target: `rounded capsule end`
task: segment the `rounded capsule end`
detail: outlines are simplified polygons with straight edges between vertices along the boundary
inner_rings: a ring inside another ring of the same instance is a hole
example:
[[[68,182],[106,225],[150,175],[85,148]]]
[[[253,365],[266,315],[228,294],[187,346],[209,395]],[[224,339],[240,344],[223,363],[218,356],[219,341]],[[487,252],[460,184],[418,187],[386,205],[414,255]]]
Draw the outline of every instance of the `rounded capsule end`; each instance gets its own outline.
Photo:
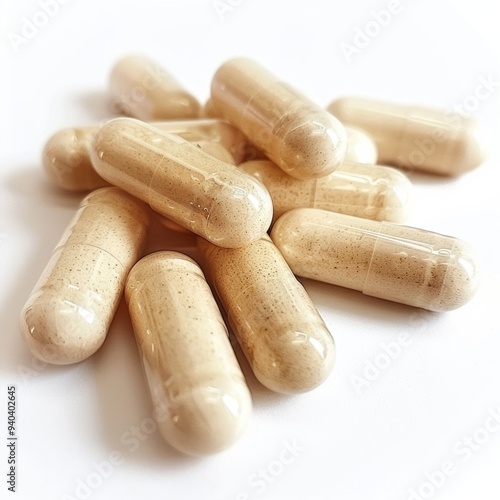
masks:
[[[250,393],[243,380],[225,377],[222,379],[210,380],[179,395],[172,403],[168,410],[168,417],[160,422],[160,430],[165,440],[176,449],[189,455],[200,456],[219,452],[232,445],[241,435],[250,421],[252,410],[252,405]]]
[[[330,333],[324,325],[316,325],[315,331],[311,332],[312,327],[308,325],[302,329],[290,331],[279,339],[276,346],[271,350],[256,350],[252,362],[252,368],[257,378],[264,386],[273,391],[285,394],[295,394],[309,391],[317,387],[325,381],[332,371],[335,363],[336,354],[335,345]]]
[[[338,168],[344,160],[347,148],[347,138],[345,130],[341,123],[334,117],[328,113],[324,111],[306,115],[306,120],[303,115],[296,116],[289,123],[283,123],[281,131],[277,131],[277,154],[275,158],[276,163],[290,176],[300,179],[312,179],[327,176]]]
[[[57,292],[46,291],[31,298],[25,306],[20,316],[20,330],[33,354],[38,358],[49,363],[63,365],[77,363],[86,359],[96,352],[105,340],[107,331],[99,323],[94,312],[89,309],[66,300]]]
[[[385,172],[386,176],[383,182],[387,185],[384,194],[384,202],[383,217],[378,219],[398,223],[404,223],[408,218],[411,212],[413,205],[413,186],[411,182],[405,174],[391,167],[385,167]]]
[[[465,173],[474,169],[484,162],[488,154],[489,144],[489,140],[488,135],[485,129],[480,123],[473,119],[469,119],[467,125],[459,132],[459,138],[456,142],[456,146],[454,150],[454,154],[450,156],[450,161],[448,171],[449,175],[459,175]]]
[[[456,239],[450,251],[450,260],[445,264],[441,264],[447,267],[446,272],[439,296],[436,302],[436,306],[431,309],[436,311],[448,311],[456,309],[464,305],[471,300],[477,291],[480,281],[480,270],[472,248],[465,242],[459,239]]]

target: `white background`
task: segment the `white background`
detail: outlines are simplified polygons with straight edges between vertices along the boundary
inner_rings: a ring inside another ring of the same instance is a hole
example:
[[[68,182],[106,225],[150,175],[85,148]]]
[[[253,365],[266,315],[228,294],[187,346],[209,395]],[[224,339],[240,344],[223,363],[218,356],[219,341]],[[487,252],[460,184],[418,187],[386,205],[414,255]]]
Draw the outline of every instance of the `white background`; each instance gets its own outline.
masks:
[[[144,1],[69,0],[29,39],[15,48],[11,40],[41,11],[38,1],[1,1],[0,155],[0,274],[1,278],[0,497],[37,500],[73,498],[110,499],[274,499],[407,500],[414,489],[422,498],[491,500],[500,498],[500,431],[481,431],[491,412],[500,412],[499,307],[500,271],[498,253],[500,158],[497,138],[487,162],[473,172],[454,180],[411,174],[417,200],[408,224],[460,237],[473,244],[484,270],[481,290],[469,304],[453,312],[438,314],[417,310],[312,281],[303,281],[337,342],[338,358],[333,374],[319,389],[295,397],[276,396],[259,385],[242,362],[254,398],[254,418],[245,436],[229,450],[204,459],[185,458],[164,444],[157,433],[148,434],[135,451],[123,436],[147,420],[152,412],[125,306],[121,306],[104,346],[90,359],[75,366],[55,367],[37,363],[21,340],[17,327],[19,312],[82,197],[51,188],[41,169],[41,152],[46,139],[61,127],[100,122],[111,116],[106,91],[109,68],[122,54],[144,51],[166,67],[203,102],[208,96],[210,79],[219,64],[237,54],[253,57],[324,105],[342,94],[358,94],[445,107],[464,104],[499,137],[499,83],[479,102],[473,95],[483,80],[500,81],[498,16],[495,1],[400,0],[399,13],[348,62],[341,43],[353,43],[356,32],[373,19],[372,11],[388,8],[388,0],[368,0],[347,2],[243,0],[222,0],[231,8],[219,13],[213,0]],[[18,463],[17,498],[7,491],[6,405],[8,385],[17,385]],[[389,366],[357,391],[353,382],[404,331],[411,340]],[[439,488],[424,484],[447,460],[454,466]],[[181,243],[165,233],[150,248],[178,248]],[[98,476],[96,465],[120,454],[120,464]],[[283,465],[280,460],[287,445],[296,447],[294,459]],[[468,436],[476,436],[484,444],[465,444]],[[88,492],[80,485],[91,482]]]

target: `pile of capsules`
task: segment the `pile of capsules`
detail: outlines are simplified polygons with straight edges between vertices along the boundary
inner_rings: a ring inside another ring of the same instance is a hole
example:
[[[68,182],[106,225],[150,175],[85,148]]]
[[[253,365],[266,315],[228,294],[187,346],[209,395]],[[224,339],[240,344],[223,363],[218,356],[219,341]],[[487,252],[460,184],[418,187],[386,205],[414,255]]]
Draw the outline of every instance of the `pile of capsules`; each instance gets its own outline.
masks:
[[[470,247],[459,239],[403,225],[411,203],[411,183],[401,171],[378,163],[452,176],[476,168],[485,157],[478,126],[471,118],[448,119],[444,110],[414,108],[353,97],[339,98],[325,110],[251,60],[234,59],[222,64],[213,77],[210,97],[204,108],[170,75],[155,62],[139,55],[121,59],[110,72],[110,97],[128,117],[116,118],[100,126],[64,129],[49,138],[43,153],[44,170],[56,185],[69,190],[88,192],[21,313],[21,332],[35,356],[54,364],[76,363],[90,357],[102,344],[124,293],[154,407],[163,411],[157,423],[166,442],[184,453],[199,455],[216,452],[232,444],[242,433],[251,415],[251,396],[228,337],[228,330],[212,291],[217,295],[228,323],[258,381],[273,391],[292,394],[311,390],[327,379],[335,362],[334,339],[296,275],[360,291],[365,294],[433,311],[449,311],[466,303],[477,289],[478,273]],[[158,251],[142,258],[153,215],[169,227],[195,234],[199,263],[178,251]]]

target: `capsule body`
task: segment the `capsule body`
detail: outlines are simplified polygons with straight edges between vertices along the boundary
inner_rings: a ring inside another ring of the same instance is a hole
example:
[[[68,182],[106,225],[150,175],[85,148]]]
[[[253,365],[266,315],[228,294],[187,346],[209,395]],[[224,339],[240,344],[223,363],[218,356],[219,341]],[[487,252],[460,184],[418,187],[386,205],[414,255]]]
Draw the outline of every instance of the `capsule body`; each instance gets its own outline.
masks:
[[[78,212],[56,247],[48,264],[25,305],[21,314],[20,329],[32,352],[40,359],[55,364],[69,364],[84,360],[96,351],[104,341],[122,294],[127,274],[143,250],[150,221],[150,211],[143,203],[117,188],[111,187],[94,191],[84,199]]]
[[[295,209],[283,215],[274,225],[271,236],[295,274],[361,291],[368,295],[434,311],[445,311],[458,308],[470,300],[478,287],[478,269],[471,250],[468,245],[459,239],[416,228],[384,222],[378,222],[316,209]]]
[[[145,257],[135,265],[128,277],[125,294],[138,347],[155,407],[155,412],[160,412],[159,427],[165,440],[176,449],[188,454],[199,455],[217,452],[232,444],[243,432],[251,416],[251,396],[229,341],[227,330],[209,287],[199,266],[191,258],[176,252],[158,252]]]
[[[44,148],[42,157],[44,170],[53,184],[64,189],[75,191],[87,191],[110,185],[110,184],[97,174],[90,160],[90,151],[95,136],[99,130],[99,126],[87,126],[62,129],[50,137]],[[241,162],[250,146],[243,134],[230,124],[217,120],[183,120],[150,122],[154,127],[177,135],[193,143],[204,151],[225,162],[236,164]]]
[[[262,236],[269,227],[272,217],[272,203],[268,192],[260,182],[233,166],[217,160],[193,145],[175,135],[161,132],[147,124],[134,120],[123,118],[110,121],[102,127],[96,137],[91,155],[91,159],[95,169],[107,181],[124,189],[138,198],[148,202],[153,210],[219,246],[234,247],[242,246]]]
[[[271,390],[282,393],[297,393],[311,390],[324,381],[333,369],[335,358],[335,344],[329,331],[304,288],[297,280],[278,250],[267,235],[247,246],[237,249],[225,249],[217,247],[199,238],[198,247],[202,253],[206,271],[227,313],[229,323],[257,379]]]
[[[331,103],[328,110],[346,125],[358,127],[365,131],[375,140],[378,151],[378,162],[413,170],[420,170],[435,174],[453,176],[472,170],[484,161],[486,154],[485,140],[482,131],[475,120],[447,110],[404,105],[365,98],[351,97],[343,97]]]
[[[408,217],[412,203],[412,185],[405,175],[393,168],[375,165],[367,165],[358,163],[344,162],[341,167],[328,176],[317,179],[305,180],[294,179],[286,174],[269,161],[262,160],[243,163],[239,168],[259,179],[269,191],[273,202],[273,217],[274,221],[287,211],[301,207],[318,208],[375,220],[384,220],[402,223]]]
[[[109,89],[114,104],[123,112],[130,116],[143,120],[178,119],[194,118],[199,116],[200,104],[175,78],[156,62],[146,57],[138,55],[131,55],[119,60],[112,69],[109,80]]]
[[[331,174],[344,160],[347,144],[344,127],[330,114],[288,85],[280,81],[265,69],[253,61],[245,59],[233,59],[222,65],[213,77],[211,88],[211,99],[215,107],[231,123],[240,129],[256,147],[288,174],[299,179],[316,178]]]
[[[376,143],[369,135],[358,128],[349,126],[344,126],[347,137],[347,148],[344,163],[347,162],[361,163],[374,165],[378,163],[378,155]]]

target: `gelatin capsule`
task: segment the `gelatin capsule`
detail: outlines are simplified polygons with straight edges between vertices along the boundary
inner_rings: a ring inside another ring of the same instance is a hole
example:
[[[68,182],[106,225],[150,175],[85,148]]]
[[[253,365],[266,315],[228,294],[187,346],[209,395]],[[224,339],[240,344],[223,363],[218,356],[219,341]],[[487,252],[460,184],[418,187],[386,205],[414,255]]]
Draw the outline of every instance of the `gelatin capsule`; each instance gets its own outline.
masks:
[[[23,309],[20,320],[20,330],[34,355],[47,362],[58,364],[76,363],[89,357],[102,345],[121,298],[128,272],[138,259],[143,250],[150,221],[150,212],[146,205],[116,187],[108,187],[93,192],[84,199],[79,210],[56,247],[48,264]]]
[[[228,61],[219,68],[213,78],[211,88],[211,99],[214,105],[228,121],[240,129],[255,146],[289,175],[301,179],[316,178],[328,175],[339,167],[345,156],[347,141],[345,130],[341,123],[326,111],[288,85],[280,81],[263,67],[250,60],[241,58]]]
[[[243,432],[251,417],[251,396],[228,338],[227,330],[210,289],[199,266],[190,258],[178,252],[159,252],[146,256],[134,266],[127,280],[125,295],[137,343],[156,413],[160,413],[159,428],[162,436],[170,445],[187,454],[200,455],[217,452],[231,445]]]
[[[230,247],[243,246],[262,236],[269,228],[272,217],[272,203],[269,193],[260,182],[237,168],[214,158],[188,142],[175,135],[160,131],[145,123],[127,118],[119,118],[111,121],[104,125],[96,136],[91,154],[91,159],[95,169],[107,181],[122,188],[142,200],[148,202],[153,210],[219,246]]]
[[[341,167],[328,176],[317,179],[301,180],[290,177],[269,161],[260,161],[244,162],[238,168],[255,177],[265,185],[272,198],[274,212],[273,221],[291,209],[305,207],[322,209],[377,220],[384,220],[396,222],[404,222],[408,216],[412,205],[412,185],[406,176],[398,170],[383,166],[344,162]]]
[[[385,222],[379,222],[312,208],[304,208],[287,212],[274,225],[271,237],[296,275],[313,279],[361,291],[368,295],[434,311],[446,311],[460,307],[471,299],[478,286],[478,269],[470,247],[459,239],[412,227]]]
[[[311,390],[323,382],[332,371],[335,359],[335,344],[329,331],[304,288],[297,280],[278,250],[267,235],[243,248],[235,249],[219,248],[202,239],[198,238],[198,247],[202,254],[207,275],[214,287],[227,313],[229,323],[257,379],[271,390],[282,393],[297,393]]]
[[[206,118],[213,118],[222,119],[223,117],[222,113],[216,108],[211,98],[207,99],[207,100],[202,108],[200,113],[201,117]]]
[[[483,131],[473,118],[462,116],[452,111],[379,101],[374,99],[354,97],[345,97],[333,101],[327,109],[346,125],[359,127],[370,135],[376,143],[378,151],[378,163],[391,165],[412,170],[420,170],[439,175],[454,176],[474,169],[486,159],[486,149]]]
[[[377,147],[373,139],[369,135],[358,128],[349,126],[344,126],[347,136],[347,148],[344,163],[347,162],[361,163],[374,165],[378,163],[378,156]]]
[[[88,127],[68,128],[59,131],[50,137],[44,148],[42,157],[44,170],[53,184],[64,189],[75,191],[84,191],[96,189],[110,184],[100,177],[92,166],[89,155],[95,135],[99,130],[99,126],[86,126]],[[249,147],[248,141],[241,132],[229,124],[218,120],[205,120],[160,121],[150,123],[154,127],[177,135],[195,144],[206,152],[223,161],[235,164],[240,163]]]
[[[200,112],[200,104],[171,74],[153,60],[140,55],[130,55],[119,60],[112,69],[109,80],[109,88],[114,104],[123,112],[130,116],[143,120],[179,119],[194,118],[198,117]]]

